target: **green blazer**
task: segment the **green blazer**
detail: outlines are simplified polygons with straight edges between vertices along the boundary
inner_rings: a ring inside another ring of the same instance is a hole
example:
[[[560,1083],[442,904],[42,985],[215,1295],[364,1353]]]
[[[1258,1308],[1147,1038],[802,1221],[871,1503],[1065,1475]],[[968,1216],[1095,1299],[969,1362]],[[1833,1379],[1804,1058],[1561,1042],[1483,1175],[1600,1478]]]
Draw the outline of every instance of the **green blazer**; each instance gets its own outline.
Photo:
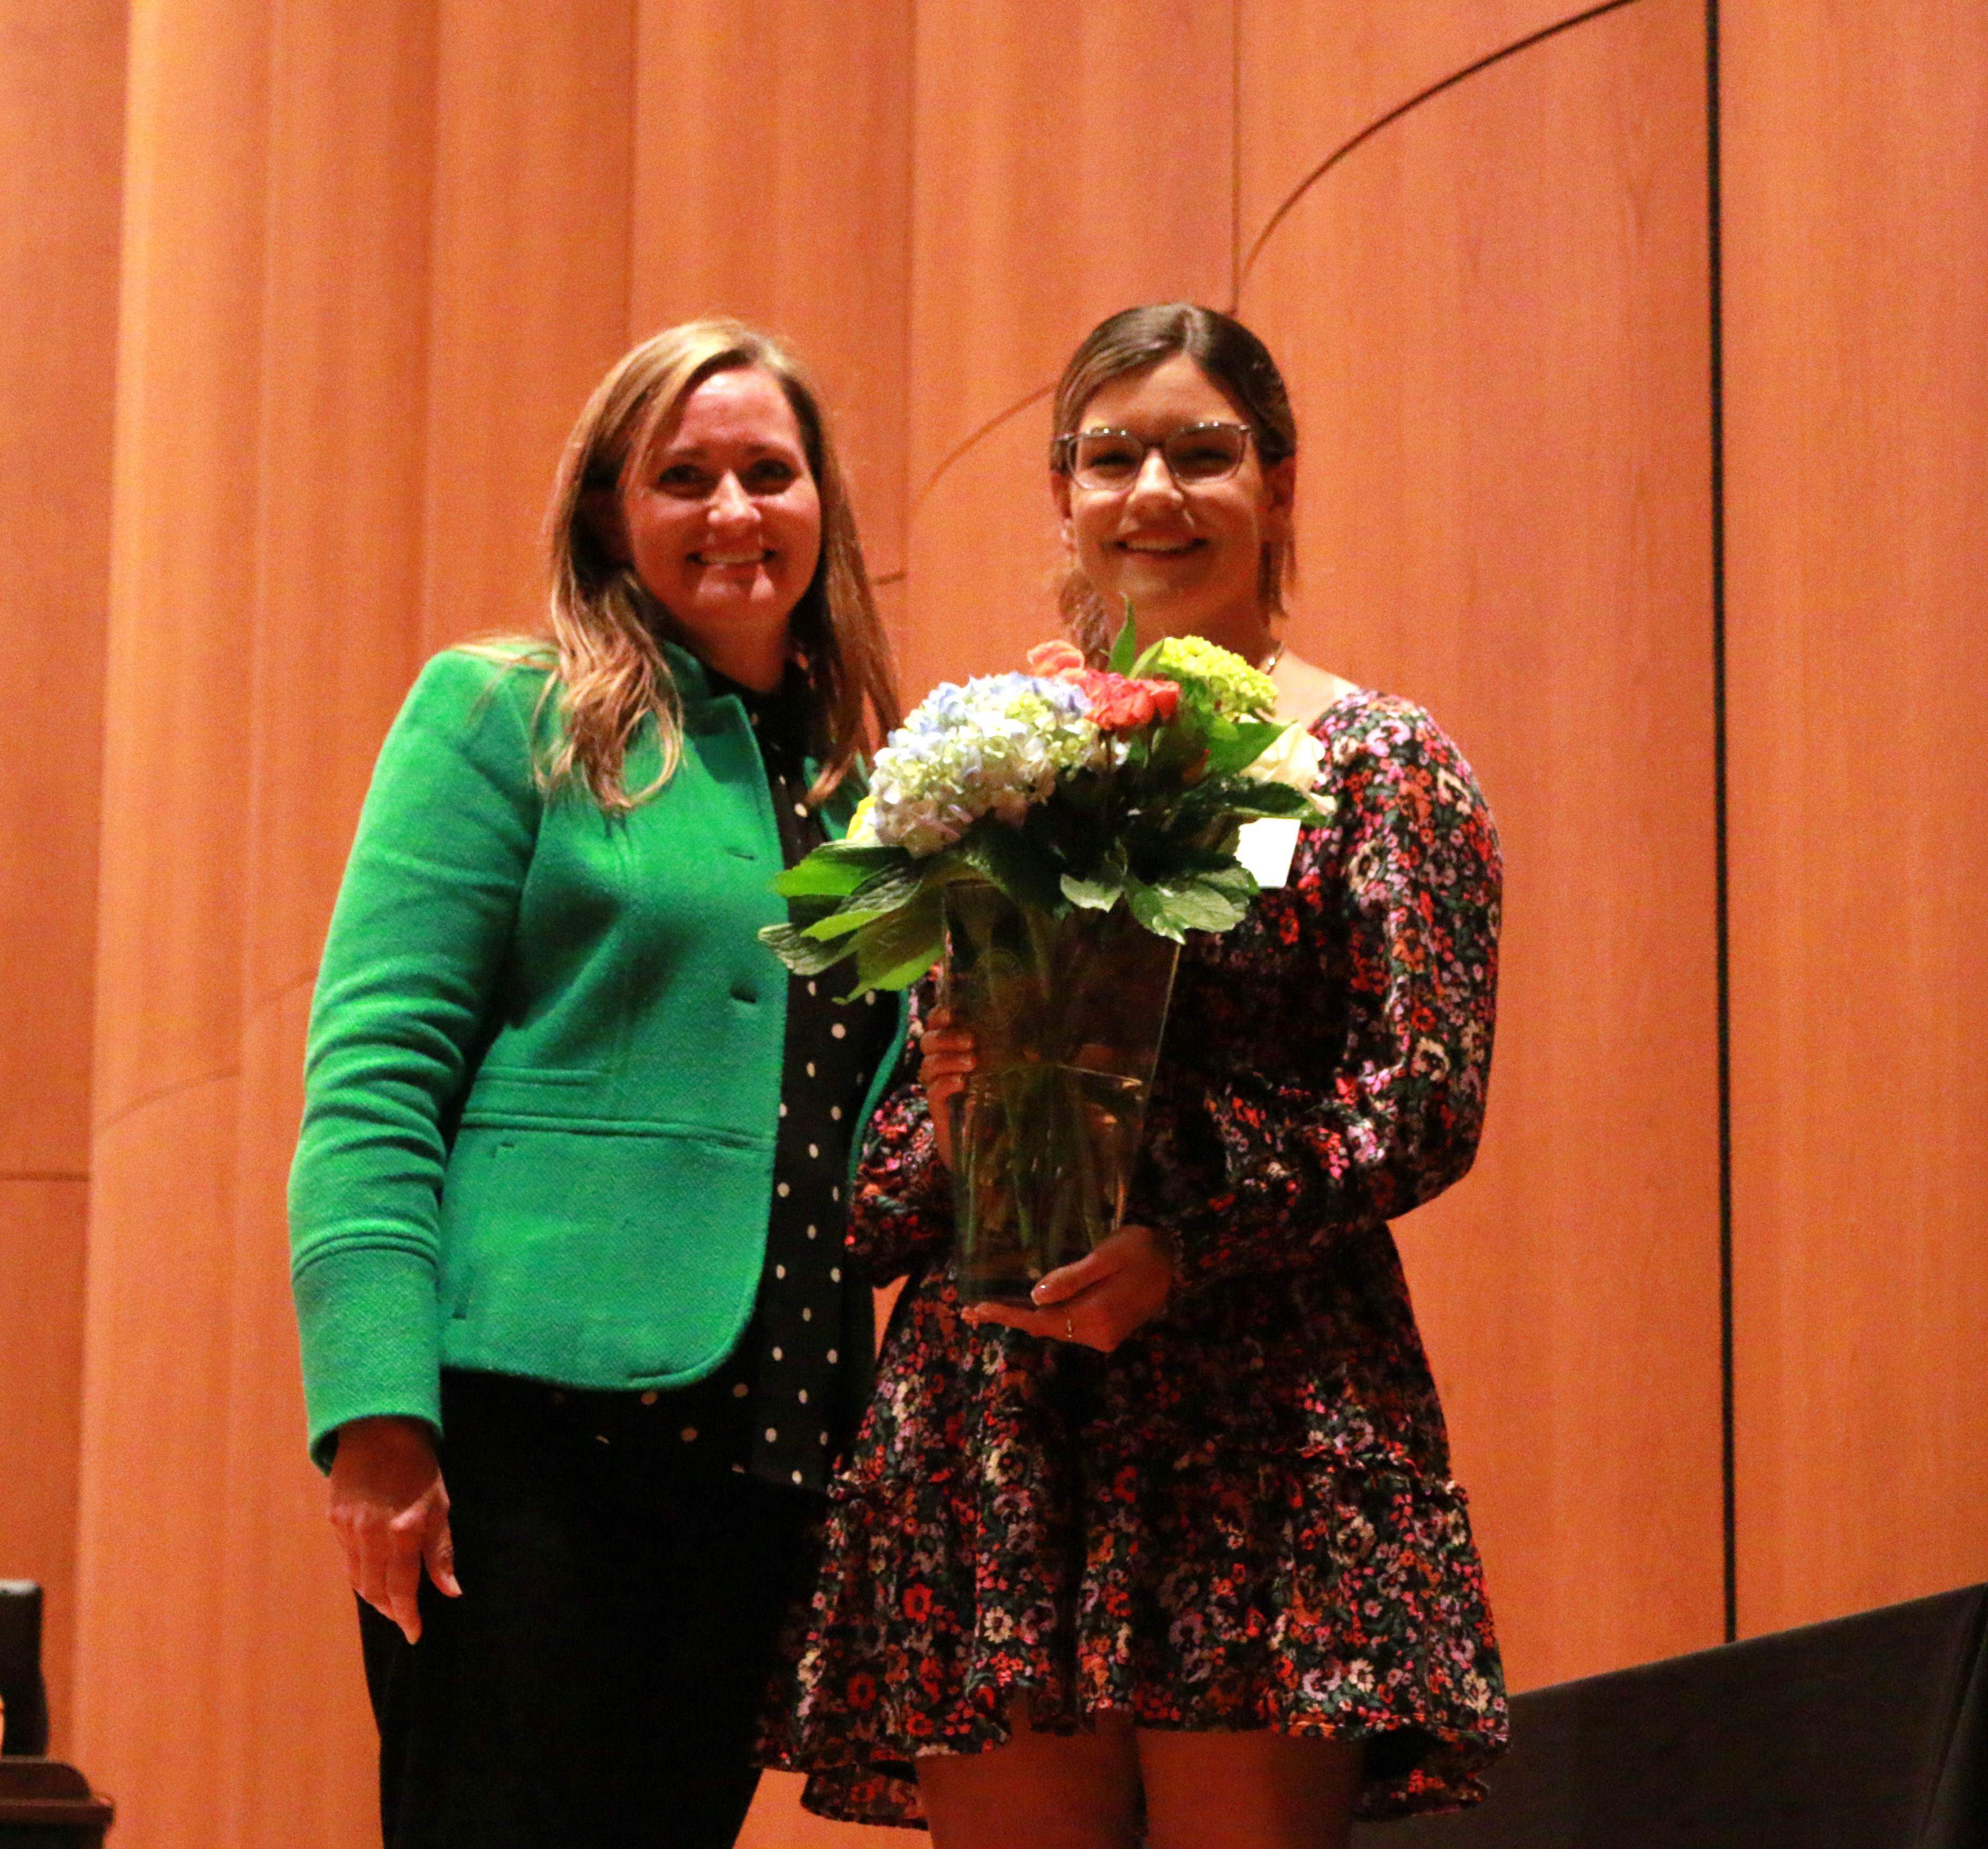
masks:
[[[684,705],[683,757],[671,781],[626,817],[609,818],[581,790],[546,797],[532,768],[554,730],[543,668],[451,650],[428,663],[383,746],[330,926],[309,1023],[303,1128],[289,1185],[292,1269],[313,1454],[326,1463],[338,1426],[367,1415],[411,1415],[439,1429],[438,1374],[442,1366],[495,1371],[593,1389],[672,1388],[707,1376],[731,1353],[752,1313],[763,1263],[783,1056],[787,973],[755,934],[786,914],[770,885],[783,861],[764,772],[742,704],[713,691],[694,656],[667,649]],[[645,785],[661,762],[651,723],[629,752],[630,786]],[[896,1060],[880,1066],[867,1118]]]

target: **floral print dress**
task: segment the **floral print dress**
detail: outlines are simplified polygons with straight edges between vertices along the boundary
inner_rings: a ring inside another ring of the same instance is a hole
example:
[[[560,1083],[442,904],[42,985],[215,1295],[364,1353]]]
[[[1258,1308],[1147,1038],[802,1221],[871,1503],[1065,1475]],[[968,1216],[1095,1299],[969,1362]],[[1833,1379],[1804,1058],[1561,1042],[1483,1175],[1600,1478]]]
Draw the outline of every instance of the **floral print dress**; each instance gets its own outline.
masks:
[[[1264,891],[1231,933],[1191,937],[1179,966],[1129,1219],[1172,1230],[1178,1273],[1168,1310],[1110,1354],[962,1321],[949,1261],[951,1195],[911,1063],[870,1130],[848,1239],[855,1259],[877,1283],[910,1272],[880,1359],[877,1391],[829,1502],[825,1569],[766,1763],[808,1772],[807,1807],[852,1821],[919,1824],[914,1757],[1003,1744],[1013,1693],[1026,1689],[1035,1727],[1070,1732],[1107,1709],[1153,1729],[1280,1730],[1365,1743],[1362,1817],[1384,1817],[1471,1803],[1506,1732],[1502,1670],[1466,1512],[1388,1221],[1428,1199],[1469,1169],[1484,1113],[1493,1021],[1500,869],[1494,828],[1467,763],[1425,712],[1401,699],[1355,691],[1316,721],[1334,815],[1302,835],[1286,884]]]

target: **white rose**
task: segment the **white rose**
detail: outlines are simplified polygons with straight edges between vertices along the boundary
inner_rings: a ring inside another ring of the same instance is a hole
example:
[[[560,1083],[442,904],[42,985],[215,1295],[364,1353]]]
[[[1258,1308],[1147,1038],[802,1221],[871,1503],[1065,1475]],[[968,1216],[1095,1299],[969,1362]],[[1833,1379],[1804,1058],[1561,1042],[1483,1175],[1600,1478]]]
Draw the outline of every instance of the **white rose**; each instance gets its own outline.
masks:
[[[1324,746],[1301,725],[1289,724],[1259,757],[1245,768],[1244,775],[1257,780],[1286,785],[1307,793],[1320,815],[1330,815],[1333,806],[1330,799],[1320,796],[1315,790],[1324,759]]]

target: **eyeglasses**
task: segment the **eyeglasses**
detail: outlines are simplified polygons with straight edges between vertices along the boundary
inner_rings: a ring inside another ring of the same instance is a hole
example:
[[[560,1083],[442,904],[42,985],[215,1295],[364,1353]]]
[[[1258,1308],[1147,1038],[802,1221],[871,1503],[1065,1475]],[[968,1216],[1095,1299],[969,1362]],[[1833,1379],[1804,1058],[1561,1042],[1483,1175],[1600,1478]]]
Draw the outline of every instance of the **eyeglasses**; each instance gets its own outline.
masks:
[[[1138,480],[1149,451],[1158,449],[1175,482],[1183,488],[1210,484],[1228,478],[1241,467],[1253,433],[1248,425],[1222,421],[1208,421],[1180,427],[1160,439],[1146,439],[1120,429],[1086,430],[1060,435],[1053,443],[1053,465],[1081,488],[1105,492],[1128,488]]]

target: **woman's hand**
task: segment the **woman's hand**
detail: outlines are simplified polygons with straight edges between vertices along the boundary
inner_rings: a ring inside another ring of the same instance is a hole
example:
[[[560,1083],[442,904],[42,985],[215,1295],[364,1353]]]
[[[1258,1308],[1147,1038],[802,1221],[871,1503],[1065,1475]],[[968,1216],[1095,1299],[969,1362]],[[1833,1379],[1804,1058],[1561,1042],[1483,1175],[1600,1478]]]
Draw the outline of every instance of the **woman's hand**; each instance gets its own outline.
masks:
[[[418,1641],[422,1630],[417,1598],[424,1564],[439,1590],[450,1597],[459,1596],[448,1519],[449,1501],[428,1427],[418,1419],[379,1416],[353,1421],[340,1428],[331,1477],[329,1519],[340,1540],[350,1581],[361,1598],[398,1624],[411,1644]]]
[[[1033,1289],[1033,1310],[992,1303],[969,1306],[962,1314],[970,1324],[999,1323],[1049,1339],[1076,1342],[1109,1353],[1132,1333],[1164,1311],[1174,1275],[1173,1249],[1169,1236],[1156,1228],[1127,1225],[1081,1259],[1045,1275]]]
[[[938,1158],[949,1171],[952,1167],[951,1100],[963,1091],[976,1063],[975,1044],[970,1032],[952,1027],[950,1012],[938,1007],[925,1016],[921,1039],[920,1083],[926,1095]]]

